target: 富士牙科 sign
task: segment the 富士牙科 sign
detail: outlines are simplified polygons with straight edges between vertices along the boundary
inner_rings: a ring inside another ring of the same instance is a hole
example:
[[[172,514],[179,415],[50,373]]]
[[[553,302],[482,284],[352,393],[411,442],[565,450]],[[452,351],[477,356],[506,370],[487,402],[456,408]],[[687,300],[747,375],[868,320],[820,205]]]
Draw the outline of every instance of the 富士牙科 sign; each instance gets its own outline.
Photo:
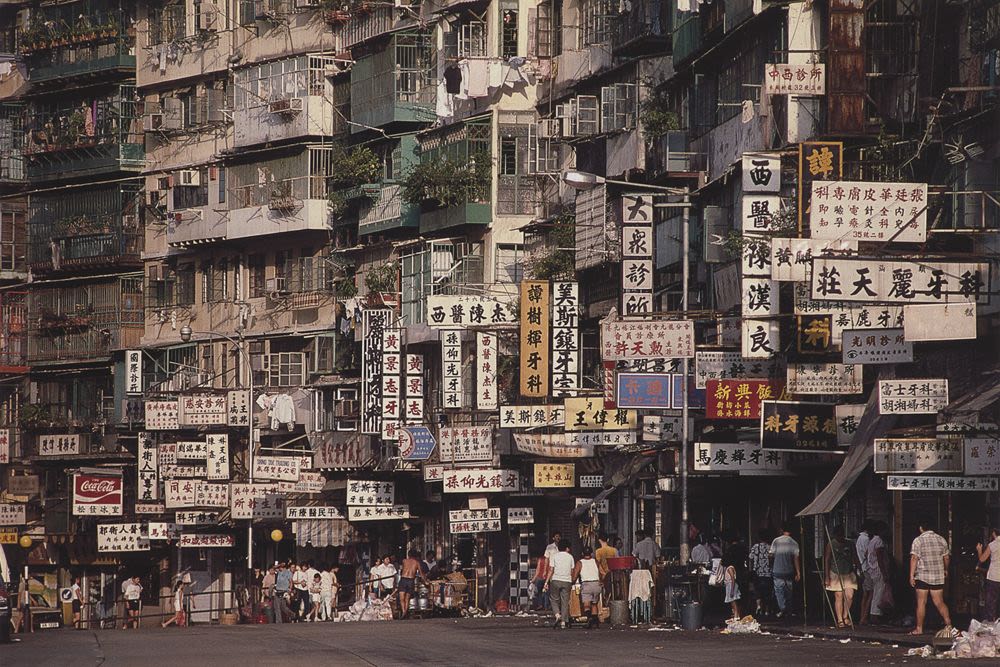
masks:
[[[970,477],[960,476],[888,475],[887,480],[887,490],[910,491],[991,491],[998,491],[998,478],[994,476],[984,477]]]
[[[879,407],[880,414],[935,414],[948,405],[948,379],[897,379],[895,380],[879,380],[878,385]]]
[[[693,358],[695,350],[693,321],[688,320],[678,320],[612,321],[601,322],[601,341],[602,359],[609,361],[643,358]]]
[[[761,407],[761,448],[782,451],[819,453],[828,452],[841,452],[842,448],[838,442],[834,404],[788,401],[763,401]]]

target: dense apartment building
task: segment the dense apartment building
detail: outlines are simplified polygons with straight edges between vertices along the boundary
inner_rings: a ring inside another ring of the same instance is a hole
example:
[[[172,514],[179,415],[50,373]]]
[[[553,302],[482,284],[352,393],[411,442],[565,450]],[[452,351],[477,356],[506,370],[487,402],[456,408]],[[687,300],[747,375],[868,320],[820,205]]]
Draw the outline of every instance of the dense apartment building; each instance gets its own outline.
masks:
[[[83,571],[98,593],[122,564],[142,573],[153,592],[178,568],[192,571],[201,589],[224,591],[251,565],[291,556],[343,561],[342,582],[361,575],[372,558],[404,546],[426,547],[475,570],[485,599],[523,603],[527,553],[552,529],[579,536],[575,509],[600,493],[599,526],[629,541],[641,528],[677,555],[681,520],[707,533],[772,526],[803,508],[843,467],[865,472],[844,482],[834,512],[852,530],[866,517],[892,519],[897,558],[916,509],[945,513],[967,501],[887,490],[868,464],[842,466],[844,454],[793,454],[742,476],[697,453],[760,440],[760,425],[707,416],[707,388],[696,362],[606,354],[601,322],[689,319],[699,353],[734,359],[730,376],[770,381],[792,401],[785,368],[840,362],[840,341],[810,351],[803,318],[815,313],[861,318],[868,314],[811,300],[806,270],[793,281],[760,273],[774,239],[811,238],[810,182],[823,180],[926,184],[926,236],[920,243],[864,242],[842,246],[864,259],[990,262],[997,280],[997,83],[1000,7],[996,2],[537,0],[78,0],[0,5],[0,391],[0,496],[34,546],[17,558],[63,584],[70,571]],[[931,340],[900,377],[947,378],[955,406],[985,423],[997,421],[994,396],[977,399],[996,364],[996,299],[979,305],[976,340]],[[616,407],[615,381],[623,373],[668,375],[675,401],[647,412],[649,429]],[[486,470],[522,478],[512,491],[498,474],[490,510],[516,510],[504,521],[467,517],[470,495],[438,481],[465,468],[470,484],[489,487]],[[76,502],[76,478],[114,477],[121,498],[109,518]],[[924,436],[931,426],[909,416],[901,425],[879,417],[863,422],[857,452],[905,426]],[[94,533],[107,523],[169,526],[166,534],[125,545]],[[622,239],[629,197],[648,219],[646,256]],[[354,503],[351,482],[395,483],[387,503]],[[398,437],[425,428],[442,446],[422,463]],[[552,349],[538,341],[549,320],[528,320],[529,298],[553,301]],[[578,484],[550,484],[537,467],[567,465]],[[592,412],[553,417],[569,400],[602,404]],[[630,292],[625,262],[649,274]],[[373,520],[388,503],[406,519]],[[315,517],[327,505],[352,520]],[[523,382],[532,362],[539,384]],[[691,512],[682,519],[680,488]],[[856,318],[835,328],[864,328]]]

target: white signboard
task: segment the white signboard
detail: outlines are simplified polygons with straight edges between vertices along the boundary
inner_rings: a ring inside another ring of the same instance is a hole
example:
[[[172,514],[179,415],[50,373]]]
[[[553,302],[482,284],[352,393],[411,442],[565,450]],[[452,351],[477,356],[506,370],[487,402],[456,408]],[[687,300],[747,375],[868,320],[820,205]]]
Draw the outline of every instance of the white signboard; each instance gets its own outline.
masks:
[[[811,182],[810,213],[810,229],[812,239],[844,239],[868,242],[924,242],[926,238],[927,183],[820,181]]]
[[[180,538],[182,528],[180,524],[169,522],[156,522],[150,521],[147,527],[149,541],[158,541],[175,540]]]
[[[780,196],[768,194],[745,194],[742,198],[741,218],[742,222],[742,231],[746,234],[775,232],[781,230],[781,218],[780,214],[782,206]]]
[[[842,332],[842,340],[843,360],[845,364],[884,364],[907,363],[913,361],[913,343],[906,340],[903,329],[865,330],[859,330],[849,329]]]
[[[199,481],[196,486],[195,495],[195,505],[201,507],[220,507],[224,508],[229,506],[229,484],[213,483]]]
[[[930,341],[976,339],[977,335],[977,303],[945,304],[904,305],[904,321],[903,330],[907,341]]]
[[[866,409],[866,404],[840,404],[835,407],[835,415],[837,423],[837,432],[838,444],[845,447],[851,445],[854,435],[857,431],[862,418]]]
[[[493,298],[476,295],[427,295],[427,325],[435,328],[462,329],[472,327],[492,327],[516,324],[518,320],[510,303],[503,303]]]
[[[179,548],[226,548],[234,546],[235,541],[233,535],[229,534],[199,534],[183,533],[180,537],[178,544]]]
[[[599,514],[609,514],[609,503],[607,499],[603,499],[592,506],[590,510],[595,511]],[[593,502],[593,499],[589,498],[582,498],[578,497],[574,499],[575,501],[575,507],[580,507]]]
[[[771,241],[771,279],[778,281],[808,281],[811,269],[812,258],[827,255],[845,255],[857,251],[857,241],[847,240],[784,238],[773,237]]]
[[[496,334],[477,332],[476,337],[476,407],[480,410],[494,410],[498,408],[498,386],[497,377],[498,343]]]
[[[621,274],[622,312],[625,317],[645,315],[653,311],[654,259],[653,199],[651,195],[622,195],[622,218],[621,238],[622,260]]]
[[[581,488],[603,488],[604,479],[603,475],[579,475],[578,480],[578,486]]]
[[[81,436],[78,434],[49,434],[38,436],[38,454],[41,456],[58,456],[80,454],[80,448]]]
[[[298,481],[300,470],[300,458],[292,456],[259,456],[254,457],[254,479],[265,480]]]
[[[459,409],[463,407],[462,358],[461,330],[444,330],[440,332],[442,367],[442,408]]]
[[[348,507],[348,521],[390,520],[405,519],[410,518],[409,508],[409,504],[400,504],[398,505],[372,506],[352,506]]]
[[[4,503],[0,503],[0,526],[17,526],[26,524],[26,507],[24,504]]]
[[[466,426],[440,427],[438,436],[439,458],[440,462],[458,462],[493,461],[493,427],[488,425],[480,426]]]
[[[963,449],[961,440],[943,440],[916,438],[903,438],[887,439],[875,438],[874,443],[874,469],[876,473],[963,473]]]
[[[798,394],[854,394],[862,392],[863,367],[859,365],[831,364],[789,364],[787,368],[787,377],[786,388],[789,393]]]
[[[166,512],[165,504],[162,502],[137,502],[135,505],[135,513],[138,515],[153,515],[162,514]]]
[[[773,316],[779,314],[778,283],[769,279],[755,278],[743,278],[742,283],[742,313],[744,318],[765,317]]]
[[[771,278],[772,263],[771,240],[763,237],[759,238],[744,237],[746,241],[741,252],[741,263],[740,272],[743,277]]]
[[[694,358],[694,326],[691,320],[680,320],[609,321],[601,322],[602,359],[608,361],[650,358]]]
[[[985,263],[955,262],[937,260],[915,261],[889,261],[878,259],[852,259],[825,257],[812,259],[811,298],[822,300],[898,304],[921,303],[968,303],[988,299],[989,265]]]
[[[819,63],[769,63],[765,65],[763,95],[818,96],[825,95],[825,81],[826,77],[825,64]]]
[[[232,427],[249,427],[251,411],[250,404],[250,392],[247,390],[231,390],[227,394],[228,425]]]
[[[507,510],[507,517],[508,525],[529,525],[534,523],[534,508],[530,507],[509,507]]]
[[[142,354],[141,350],[126,350],[125,355],[125,388],[126,394],[133,395],[137,395],[142,394]]]
[[[780,347],[780,323],[773,320],[743,319],[742,324],[741,357],[747,359],[769,359],[775,356]]]
[[[934,476],[926,476],[888,475],[887,480],[887,490],[908,491],[991,491],[998,491],[998,478],[994,476],[986,477]]]
[[[145,421],[145,428],[148,430],[175,430],[179,429],[179,413],[178,400],[147,401],[144,403]]]
[[[564,433],[514,433],[514,438],[518,451],[528,454],[545,457],[560,458],[569,458],[590,457],[594,456],[594,444],[570,444],[570,436],[576,434]]]
[[[114,524],[102,524],[97,526],[97,544],[99,552],[149,551],[150,547],[148,535],[141,523],[116,523]]]
[[[0,429],[0,465],[10,464],[10,429]]]
[[[171,509],[192,507],[196,506],[196,500],[199,481],[190,479],[167,480],[164,484],[164,491],[165,509]]]
[[[398,440],[400,436],[399,430],[403,416],[404,398],[403,400],[404,374],[402,351],[402,333],[400,329],[385,328],[382,332],[382,403],[381,437],[385,440],[392,441]]]
[[[758,443],[695,443],[694,462],[694,472],[722,472],[737,473],[741,475],[779,474],[785,472],[787,468],[783,453],[779,451],[761,449]]]
[[[683,424],[681,412],[674,414],[647,415],[643,416],[642,431],[642,441],[647,442],[679,442],[683,434]],[[689,418],[689,433],[693,433],[693,418]]]
[[[443,480],[444,472],[444,466],[440,464],[425,464],[423,467],[423,480],[426,482],[439,482]]]
[[[891,305],[859,304],[855,303],[815,300],[810,298],[809,283],[795,283],[793,289],[793,297],[794,311],[795,315],[830,314],[832,319],[831,340],[832,344],[841,344],[844,329],[887,329],[903,327],[905,306]]]
[[[947,406],[948,402],[948,379],[898,379],[896,380],[883,380],[878,383],[880,414],[935,414]]]
[[[283,519],[285,515],[285,498],[278,484],[272,483],[255,483],[253,484],[232,484],[230,491],[230,505],[231,519]]]
[[[390,481],[368,480],[355,480],[348,480],[347,487],[347,505],[374,506],[389,506],[394,503],[395,491],[395,483]]]
[[[294,484],[293,493],[316,494],[322,492],[327,480],[322,473],[305,471],[300,471],[300,475],[298,481]]]
[[[324,520],[341,519],[345,518],[342,511],[338,507],[332,506],[288,506],[286,509],[286,518],[290,520]]]
[[[220,521],[221,512],[213,511],[193,510],[195,511],[177,511],[175,514],[175,523],[178,525],[215,525]]]
[[[382,435],[382,379],[383,367],[382,332],[389,324],[393,312],[387,309],[364,309],[362,313],[362,354],[361,433],[369,435]]]
[[[175,457],[179,461],[202,460],[206,459],[208,450],[207,443],[203,441],[180,441],[176,443]]]
[[[781,189],[781,162],[780,155],[768,153],[744,153],[742,157],[742,192],[767,192],[778,193]]]
[[[210,434],[206,436],[207,454],[206,458],[207,478],[211,480],[228,480],[230,476],[229,464],[228,435],[224,434]]]
[[[579,317],[580,313],[579,294],[579,285],[575,282],[554,282],[552,289],[552,317],[551,321],[552,349],[552,389],[555,396],[570,394],[579,387],[580,354]],[[493,377],[495,397],[495,372]],[[492,407],[496,407],[495,400]]]
[[[992,437],[972,437],[964,439],[964,472],[968,475],[1000,475],[1000,436]]]
[[[490,519],[501,520],[501,509],[498,507],[488,507],[484,509],[468,509],[450,510],[448,513],[450,522],[459,522],[477,520]]]
[[[563,405],[516,405],[514,406],[502,406],[499,410],[499,425],[503,428],[527,428],[545,426],[564,426],[565,410]]]
[[[159,500],[158,468],[159,458],[157,445],[149,438],[145,432],[139,432],[137,436],[137,480],[136,499],[138,503]]]
[[[181,425],[190,426],[213,425],[226,425],[228,421],[228,412],[227,397],[222,395],[203,394],[199,395],[184,396],[179,399],[180,407],[179,421]]]
[[[784,367],[778,360],[750,360],[744,359],[741,353],[736,351],[697,351],[695,359],[695,389],[705,389],[708,380],[734,379],[775,379],[784,376]]]
[[[460,469],[444,471],[443,488],[444,493],[472,493],[495,492],[509,492],[518,491],[520,487],[518,471],[502,469]]]

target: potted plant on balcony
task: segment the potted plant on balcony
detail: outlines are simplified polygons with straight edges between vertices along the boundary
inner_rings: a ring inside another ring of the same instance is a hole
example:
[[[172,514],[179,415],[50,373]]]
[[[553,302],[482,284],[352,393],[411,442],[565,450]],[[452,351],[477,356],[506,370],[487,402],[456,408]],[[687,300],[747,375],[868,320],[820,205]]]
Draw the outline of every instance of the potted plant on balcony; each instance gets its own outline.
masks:
[[[487,154],[477,154],[464,161],[450,157],[423,161],[412,169],[403,184],[403,197],[408,203],[420,205],[425,211],[456,206],[469,202],[483,199],[489,188],[491,173],[491,160]]]
[[[331,170],[334,174],[327,181],[329,211],[333,218],[340,218],[347,211],[350,200],[367,197],[365,186],[372,186],[372,190],[378,188],[383,174],[383,165],[378,155],[368,147],[360,146],[348,151],[341,150],[331,161]]]
[[[368,294],[368,302],[370,306],[389,305],[395,305],[398,300],[398,264],[393,261],[371,266],[365,274],[365,283]]]
[[[350,5],[346,0],[321,0],[320,6],[325,22],[332,24],[342,24],[348,22],[351,16]]]

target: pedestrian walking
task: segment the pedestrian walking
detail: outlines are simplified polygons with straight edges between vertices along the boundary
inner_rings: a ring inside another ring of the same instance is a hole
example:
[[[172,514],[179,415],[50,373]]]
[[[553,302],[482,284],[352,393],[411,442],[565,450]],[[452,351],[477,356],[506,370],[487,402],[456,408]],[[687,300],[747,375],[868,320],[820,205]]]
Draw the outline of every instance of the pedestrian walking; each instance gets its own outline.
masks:
[[[123,597],[127,615],[127,619],[123,629],[127,629],[130,625],[133,629],[139,629],[140,623],[141,599],[141,594],[143,589],[138,576],[134,576],[125,583]]]
[[[770,536],[768,530],[762,529],[758,532],[756,541],[749,550],[748,558],[751,580],[751,585],[756,601],[755,615],[761,617],[772,614],[774,610],[772,571],[769,554],[770,546]]]
[[[870,525],[872,531],[866,552],[867,576],[871,583],[871,599],[869,612],[865,620],[873,624],[880,624],[885,613],[892,609],[892,591],[888,584],[889,580],[889,559],[883,536],[888,527],[882,522],[877,522]]]
[[[868,572],[867,550],[871,540],[873,530],[871,521],[867,520],[863,523],[855,543],[856,556],[859,563],[859,587],[862,592],[859,623],[864,624],[868,622],[873,591],[871,578]]]
[[[174,584],[172,592],[172,603],[174,616],[162,623],[161,626],[165,628],[169,625],[175,624],[179,627],[183,627],[187,625],[185,603],[186,585],[183,578],[178,577]],[[193,599],[190,604],[194,606]]]
[[[588,618],[586,628],[599,628],[599,605],[602,591],[601,586],[600,568],[591,547],[587,546],[583,548],[581,559],[575,564],[572,575],[572,581],[581,581],[581,609]]]
[[[370,575],[372,582],[372,587],[381,599],[385,599],[393,593],[395,586],[395,580],[397,571],[391,560],[390,555],[385,555],[381,562],[371,569]]]
[[[748,554],[745,546],[739,536],[734,534],[726,542],[721,561],[724,571],[725,602],[731,605],[734,620],[741,618],[740,605],[743,591],[741,586],[746,580]]]
[[[321,575],[318,571],[313,577],[309,587],[310,603],[310,609],[305,621],[308,622],[318,622],[320,619],[320,613],[322,601],[322,579]]]
[[[910,635],[922,635],[926,612],[927,600],[929,596],[948,629],[952,625],[948,608],[944,600],[943,591],[948,574],[950,559],[950,550],[947,541],[935,532],[931,523],[925,519],[920,522],[919,529],[920,533],[913,541],[911,547],[910,570],[909,578],[911,587],[916,590],[916,625]]]
[[[337,578],[337,573],[338,567],[332,564],[320,573],[321,579],[321,617],[323,621],[332,620],[336,617],[336,602],[337,592],[339,588]]]
[[[1000,530],[993,528],[989,531],[991,540],[984,548],[983,543],[977,543],[976,548],[979,563],[989,563],[986,575],[985,588],[985,610],[984,620],[991,622],[998,619],[997,606],[1000,601]]]
[[[846,538],[843,526],[837,524],[831,532],[831,538],[825,546],[824,557],[825,589],[834,593],[834,607],[836,628],[841,628],[849,626],[853,627],[850,611],[854,594],[857,589],[857,580],[854,572],[857,559],[854,544]]]
[[[407,617],[409,610],[409,603],[415,591],[415,585],[418,578],[426,583],[426,579],[420,567],[419,552],[412,548],[408,553],[408,557],[402,562],[398,587],[401,619]]]
[[[552,532],[550,543],[546,546],[544,554],[551,564],[551,562],[553,557],[560,552],[560,548],[561,534],[558,532]]]
[[[533,598],[532,603],[532,609],[538,611],[543,611],[549,608],[549,595],[545,585],[547,581],[549,568],[550,568],[549,561],[546,557],[544,553],[534,558],[535,564],[534,575],[532,581]]]
[[[80,582],[80,577],[74,575],[70,589],[73,618],[73,624],[75,628],[80,629],[81,616],[82,606],[85,602]]]
[[[560,544],[561,550],[550,559],[550,566],[545,587],[550,593],[550,599],[555,616],[554,627],[567,628],[570,621],[569,597],[572,584],[575,561],[570,552],[570,545],[568,541]]]
[[[790,612],[790,606],[793,600],[794,584],[801,580],[801,565],[799,544],[791,537],[791,528],[788,524],[782,527],[782,533],[772,541],[769,551],[769,556],[771,563],[773,587],[778,608],[777,618],[782,618]]]
[[[292,572],[292,584],[293,622],[301,622],[305,617],[309,608],[309,581],[306,574],[307,566],[303,563],[296,565],[293,563],[289,565]]]
[[[291,616],[291,612],[288,605],[288,601],[291,591],[292,573],[288,563],[279,563],[275,575],[275,581],[272,593],[272,607],[275,623],[284,623],[287,616]]]

